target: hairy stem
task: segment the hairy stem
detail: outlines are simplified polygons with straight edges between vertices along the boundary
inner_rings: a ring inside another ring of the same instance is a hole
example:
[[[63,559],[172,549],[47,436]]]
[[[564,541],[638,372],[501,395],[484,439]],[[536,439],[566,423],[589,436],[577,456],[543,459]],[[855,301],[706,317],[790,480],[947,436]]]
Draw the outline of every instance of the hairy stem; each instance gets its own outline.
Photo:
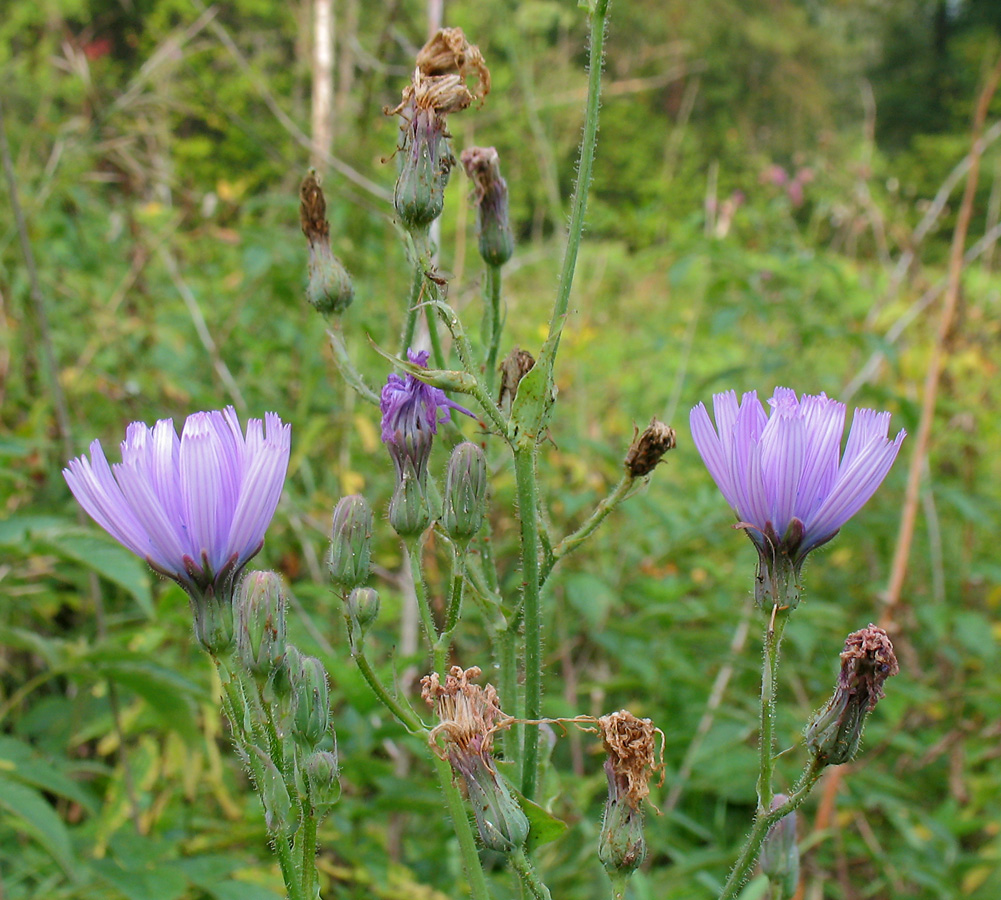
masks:
[[[492,396],[494,392],[497,368],[497,362],[502,331],[501,308],[501,292],[502,278],[500,266],[488,265],[486,271],[486,294],[489,322],[489,331],[484,376],[488,393]]]
[[[459,790],[454,781],[452,771],[448,762],[433,754],[432,758],[440,785],[445,795],[446,802],[458,841],[464,868],[466,872],[473,900],[489,900],[489,892],[483,870],[479,860],[475,839],[466,809]]]
[[[509,856],[511,863],[523,886],[535,900],[551,900],[551,896],[547,887],[540,879],[522,847],[517,847]]]
[[[775,705],[780,644],[789,613],[788,609],[782,610],[775,606],[772,611],[768,627],[765,634],[761,695],[761,729],[759,755],[759,776],[757,784],[758,804],[758,815],[767,814],[771,806],[773,795],[773,786]]]

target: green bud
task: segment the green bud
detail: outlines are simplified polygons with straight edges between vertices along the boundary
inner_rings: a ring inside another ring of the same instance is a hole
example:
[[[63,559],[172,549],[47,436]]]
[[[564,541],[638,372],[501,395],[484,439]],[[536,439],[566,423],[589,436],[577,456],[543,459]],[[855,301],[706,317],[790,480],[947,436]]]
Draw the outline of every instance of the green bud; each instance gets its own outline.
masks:
[[[394,205],[402,223],[408,230],[425,229],[442,213],[444,202],[444,195],[454,160],[446,138],[444,117],[433,109],[419,108],[409,105],[402,113],[400,157],[401,166],[394,193]]]
[[[267,679],[281,663],[285,654],[286,626],[284,593],[280,576],[273,572],[252,571],[244,576],[237,590],[236,605],[237,626],[236,631],[237,653],[244,668],[258,679]]]
[[[443,512],[441,524],[451,539],[462,542],[470,540],[479,531],[484,519],[486,507],[487,478],[485,457],[481,448],[472,442],[463,442],[453,450],[447,469]]]
[[[264,807],[266,828],[272,834],[290,834],[295,830],[297,823],[293,817],[291,799],[283,777],[271,758],[258,747],[252,745],[250,749],[257,759],[257,765],[252,767],[256,777],[257,785]]]
[[[215,585],[209,585],[205,590],[189,594],[194,621],[194,626],[196,638],[202,647],[213,656],[219,658],[225,657],[233,647],[234,633],[234,621],[232,588],[219,588]]]
[[[347,611],[353,625],[357,626],[362,635],[377,618],[380,608],[380,600],[378,592],[374,589],[361,587],[353,590],[347,599]]]
[[[469,799],[483,846],[487,849],[502,853],[509,853],[523,845],[530,831],[530,823],[521,806],[504,780],[497,772],[490,757],[476,752],[453,751],[448,755],[453,768],[461,774],[466,785]]]
[[[780,886],[781,896],[790,898],[795,895],[799,878],[799,853],[797,839],[796,813],[792,811],[770,827],[763,842],[760,857],[761,870],[768,878],[771,883]],[[773,799],[771,808],[775,810],[787,801],[788,797],[783,794],[777,794]]]
[[[293,700],[291,731],[296,742],[306,748],[315,749],[330,730],[329,686],[325,669],[321,661],[313,657],[301,657],[297,670],[292,672]]]
[[[307,299],[320,312],[326,315],[343,312],[353,301],[354,291],[350,277],[344,267],[331,250],[329,227],[325,214],[325,199],[314,169],[310,169],[300,187],[300,215],[301,227],[309,242],[309,255]]]
[[[605,768],[609,781],[609,795],[606,803],[599,840],[598,852],[599,858],[607,871],[631,875],[644,861],[647,851],[643,825],[644,819],[642,808],[625,794],[610,761],[606,761]]]
[[[806,729],[805,740],[819,765],[837,765],[851,761],[858,751],[865,722],[869,714],[884,695],[882,688],[886,679],[900,671],[889,638],[884,629],[871,625],[848,636],[841,657],[841,668],[834,694],[823,708],[816,713]]]
[[[463,151],[460,155],[461,162],[475,186],[473,200],[477,208],[479,232],[479,249],[481,257],[489,266],[500,266],[507,262],[513,254],[514,242],[508,215],[508,189],[506,181],[500,175],[499,156],[494,148],[473,147]]]
[[[311,800],[314,806],[322,808],[332,806],[340,797],[339,769],[336,752],[317,750],[310,754],[306,759],[302,767],[309,790]]]
[[[371,568],[371,543],[373,528],[373,514],[365,498],[360,495],[351,495],[340,500],[335,508],[332,521],[332,541],[329,559],[329,570],[334,583],[345,590],[349,590],[362,584],[369,579]]]
[[[389,509],[389,522],[394,529],[403,539],[419,537],[431,523],[431,514],[428,501],[423,487],[413,467],[408,461],[391,499]]]

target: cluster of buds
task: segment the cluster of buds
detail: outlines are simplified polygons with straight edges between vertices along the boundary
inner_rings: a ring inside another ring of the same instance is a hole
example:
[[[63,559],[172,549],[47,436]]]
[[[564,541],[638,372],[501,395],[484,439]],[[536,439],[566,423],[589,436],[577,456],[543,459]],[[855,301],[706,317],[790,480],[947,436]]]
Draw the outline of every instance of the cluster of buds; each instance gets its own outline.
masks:
[[[872,624],[848,636],[841,656],[841,667],[834,693],[828,702],[813,718],[806,729],[805,740],[819,766],[838,765],[851,761],[858,751],[865,722],[869,714],[884,696],[883,685],[888,678],[898,673],[899,669],[890,639],[885,631],[877,626]]]
[[[385,113],[401,116],[400,141],[401,166],[394,194],[394,204],[403,226],[412,231],[426,229],[442,212],[445,192],[454,158],[448,144],[446,115],[468,108],[474,101],[483,99],[490,90],[490,75],[479,49],[468,42],[460,28],[440,29],[419,52],[412,81],[404,89],[401,103]],[[470,87],[467,80],[475,76],[475,85]]]
[[[620,878],[629,876],[642,864],[647,851],[643,828],[643,803],[649,795],[649,783],[652,776],[659,772],[663,780],[663,744],[658,758],[655,735],[661,733],[649,719],[640,719],[624,709],[597,719],[607,757],[604,767],[608,781],[608,794],[599,842],[599,857],[609,874]]]
[[[529,821],[508,785],[498,772],[491,753],[494,734],[510,726],[513,720],[502,712],[496,691],[492,685],[481,686],[471,683],[482,674],[478,666],[465,669],[454,665],[443,683],[436,672],[422,678],[422,697],[436,712],[440,723],[431,732],[431,746],[446,760],[465,785],[483,846],[487,849],[507,854],[523,845],[529,834]],[[438,743],[438,737],[444,738],[444,747]]]
[[[350,276],[331,248],[329,223],[326,218],[326,206],[325,199],[314,170],[310,169],[300,186],[300,221],[302,230],[308,239],[309,251],[307,298],[317,311],[325,315],[342,313],[353,302],[354,290]]]
[[[460,159],[467,174],[474,186],[473,201],[477,211],[479,238],[479,252],[484,262],[491,266],[501,266],[511,258],[514,250],[514,240],[509,221],[507,183],[501,175],[499,156],[495,148],[472,147],[462,151]]]

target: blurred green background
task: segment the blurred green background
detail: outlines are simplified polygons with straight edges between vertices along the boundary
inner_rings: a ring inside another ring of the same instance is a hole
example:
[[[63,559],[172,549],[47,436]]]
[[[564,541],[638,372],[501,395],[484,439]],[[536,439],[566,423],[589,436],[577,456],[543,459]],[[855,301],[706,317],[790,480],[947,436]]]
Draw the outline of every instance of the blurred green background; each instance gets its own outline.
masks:
[[[47,330],[33,298],[6,179],[0,201],[0,894],[2,899],[263,900],[281,894],[260,811],[225,734],[209,663],[192,644],[187,599],[79,516],[59,469],[99,437],[113,459],[126,425],[234,403],[243,416],[274,410],[293,425],[293,453],[285,494],[258,565],[280,569],[294,594],[293,637],[330,667],[344,794],[321,836],[325,899],[462,897],[457,851],[424,754],[373,700],[350,664],[337,601],[322,577],[329,511],[342,494],[361,490],[384,513],[393,471],[379,441],[377,411],[346,390],[333,365],[323,322],[304,301],[306,250],[298,225],[297,186],[309,163],[313,3],[242,0],[206,7],[197,0],[7,0],[0,24],[0,91],[11,164],[37,267]],[[571,531],[616,482],[634,428],[656,415],[678,428],[678,448],[584,551],[558,569],[547,597],[547,713],[556,716],[629,708],[665,731],[667,775],[648,820],[649,861],[630,886],[635,898],[713,898],[753,813],[760,641],[757,616],[742,642],[755,558],[690,443],[687,410],[716,391],[788,387],[885,409],[912,435],[876,498],[806,568],[807,597],[786,632],[778,744],[789,747],[832,688],[845,635],[880,619],[963,181],[952,176],[967,153],[977,92],[1001,49],[1001,7],[992,0],[706,0],[613,0],[595,180],[558,376],[559,400],[539,465],[553,534]],[[859,760],[821,784],[801,814],[802,898],[985,898],[1001,896],[1001,565],[996,558],[1001,505],[998,226],[1001,195],[1001,97],[990,108],[958,311],[942,343],[946,354],[905,586],[894,615],[901,672],[870,722]],[[509,186],[518,251],[505,270],[506,349],[541,346],[556,285],[585,94],[586,15],[569,0],[445,2],[444,18],[481,47],[494,79],[486,104],[450,119],[455,146],[496,145]],[[355,364],[378,386],[388,370],[368,342],[395,348],[410,277],[390,206],[397,124],[381,110],[396,103],[427,32],[428,5],[411,0],[335,0],[331,154],[321,161],[335,250],[355,277],[357,299],[342,321]],[[557,897],[581,900],[609,895],[595,850],[605,784],[594,736],[558,733],[546,798],[571,829],[539,853],[539,869]],[[470,331],[478,330],[482,275],[465,177],[454,172],[441,227],[441,265]],[[371,653],[407,679],[424,661],[406,650],[414,628],[402,606],[400,548],[383,521],[375,551],[383,607]],[[512,473],[500,448],[493,448],[493,521],[506,594],[518,592]],[[457,661],[490,669],[473,606],[458,641]],[[801,749],[779,758],[779,785],[798,775]],[[495,873],[497,896],[515,895],[509,874]],[[447,570],[430,548],[431,590]],[[710,700],[720,670],[733,673],[722,696]]]

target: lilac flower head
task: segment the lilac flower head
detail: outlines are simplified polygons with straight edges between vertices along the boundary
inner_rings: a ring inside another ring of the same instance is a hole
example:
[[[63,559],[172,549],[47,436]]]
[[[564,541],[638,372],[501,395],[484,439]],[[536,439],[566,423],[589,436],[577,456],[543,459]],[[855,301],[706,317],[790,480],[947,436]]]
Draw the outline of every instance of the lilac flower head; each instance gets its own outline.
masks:
[[[102,528],[164,575],[177,581],[195,598],[208,592],[230,591],[236,575],[259,550],[281,494],[290,454],[290,429],[274,412],[248,422],[245,436],[233,407],[221,411],[199,412],[188,417],[179,438],[171,420],[159,420],[152,429],[140,421],[131,424],[121,445],[122,462],[109,466],[99,440],[90,444],[90,455],[71,460],[62,472],[77,501]]]
[[[454,409],[467,415],[474,416],[470,411],[447,398],[443,390],[424,383],[409,373],[404,377],[391,372],[381,393],[380,406],[382,413],[382,439],[391,454],[399,479],[403,479],[408,463],[421,481],[425,478],[433,437],[436,433],[438,425],[450,421],[450,411]],[[429,352],[408,350],[408,359],[412,364],[427,368]]]
[[[870,498],[889,471],[905,435],[902,429],[892,441],[888,439],[890,413],[856,408],[843,455],[840,449],[847,407],[823,394],[798,398],[793,390],[779,387],[769,401],[772,415],[768,416],[754,391],[744,394],[739,404],[734,391],[714,395],[715,428],[702,402],[692,409],[690,420],[693,439],[710,473],[759,551],[763,568],[759,573],[759,601],[776,585],[761,584],[778,574],[776,567],[789,569],[785,574],[797,577],[807,553],[829,540]]]

